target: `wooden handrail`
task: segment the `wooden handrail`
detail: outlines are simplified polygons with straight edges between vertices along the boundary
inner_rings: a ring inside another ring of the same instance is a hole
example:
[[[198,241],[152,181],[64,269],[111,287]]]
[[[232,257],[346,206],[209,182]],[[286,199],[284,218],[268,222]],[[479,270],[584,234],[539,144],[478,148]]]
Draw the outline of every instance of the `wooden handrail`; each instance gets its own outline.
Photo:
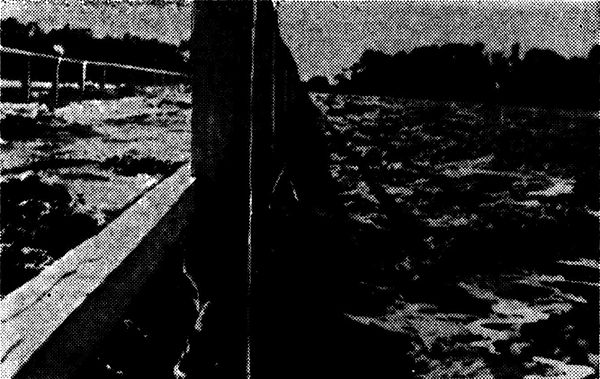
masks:
[[[158,69],[142,67],[138,66],[123,64],[108,62],[95,61],[61,57],[53,55],[32,52],[20,49],[0,45],[0,52],[11,54],[48,59],[59,60],[65,62],[86,65],[93,65],[103,67],[108,67],[131,70],[140,71],[163,75],[185,77],[189,77],[189,75],[184,73]]]
[[[168,256],[169,246],[174,246],[180,238],[193,209],[191,166],[187,164],[160,183],[97,234],[69,252],[33,279],[0,301],[0,378],[68,378],[76,371],[112,327],[141,288],[166,260],[174,258]]]

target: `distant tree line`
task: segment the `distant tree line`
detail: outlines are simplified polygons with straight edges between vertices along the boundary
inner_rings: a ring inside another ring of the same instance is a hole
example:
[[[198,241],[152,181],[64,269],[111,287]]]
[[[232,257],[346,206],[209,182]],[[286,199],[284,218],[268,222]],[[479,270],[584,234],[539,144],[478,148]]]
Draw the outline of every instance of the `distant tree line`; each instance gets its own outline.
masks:
[[[313,77],[306,83],[309,90],[328,92],[387,95],[415,98],[462,100],[468,101],[590,108],[598,108],[600,89],[600,46],[595,44],[586,57],[575,57],[567,58],[551,50],[533,48],[521,55],[520,44],[514,43],[508,56],[500,52],[487,52],[484,43],[472,44],[448,44],[440,46],[434,45],[416,48],[408,53],[403,51],[390,55],[380,51],[366,50],[358,61],[346,71],[335,76],[335,85],[330,85],[328,79],[321,76]]]
[[[57,55],[53,48],[56,44],[62,46],[65,52],[64,56],[70,58],[117,63],[182,72],[186,72],[188,68],[184,53],[187,48],[188,41],[182,42],[179,46],[159,41],[155,39],[145,39],[125,33],[121,39],[108,36],[100,38],[95,37],[90,29],[72,28],[68,24],[59,29],[55,29],[45,32],[34,22],[24,24],[11,17],[1,21],[0,30],[0,39],[3,46],[21,49],[37,53],[52,55]],[[0,74],[3,79],[21,79],[27,64],[27,58],[10,54],[2,53],[2,65],[0,65]],[[55,72],[55,67],[49,60],[34,58],[30,60],[32,80],[51,80]],[[128,79],[152,80],[151,74],[142,74],[127,70],[109,69],[107,81],[116,81]],[[81,70],[74,67],[69,68],[69,64],[65,62],[65,68],[61,68],[61,80],[77,82],[81,76]],[[98,80],[103,74],[99,68],[91,66],[88,75],[89,80]]]

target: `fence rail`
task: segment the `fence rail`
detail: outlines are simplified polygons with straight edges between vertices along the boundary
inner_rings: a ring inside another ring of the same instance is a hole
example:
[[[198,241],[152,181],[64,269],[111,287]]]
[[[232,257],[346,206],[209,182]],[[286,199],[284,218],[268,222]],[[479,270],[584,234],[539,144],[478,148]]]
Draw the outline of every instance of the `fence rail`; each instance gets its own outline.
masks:
[[[106,95],[107,84],[110,79],[115,84],[122,83],[122,87],[130,87],[135,83],[160,85],[187,82],[190,76],[186,73],[119,63],[88,60],[34,52],[0,45],[0,54],[6,54],[16,58],[20,57],[24,58],[23,64],[3,64],[6,68],[2,70],[0,77],[2,84],[3,92],[0,96],[2,101],[17,99],[16,101],[31,102],[33,98],[32,93],[36,83],[45,80],[50,83],[45,101],[51,108],[57,106],[61,100],[76,98],[83,99],[87,95],[91,95],[89,89],[94,86],[97,94]],[[52,60],[54,67],[51,73],[46,65],[35,65],[34,60]],[[62,73],[68,66],[69,72],[62,76]],[[33,74],[37,74],[37,79],[34,83]],[[112,71],[112,75],[108,75],[108,71]],[[6,80],[8,75],[12,80]],[[63,80],[63,76],[68,77]]]
[[[50,59],[70,63],[80,64],[83,66],[92,66],[92,65],[104,67],[110,67],[130,70],[141,71],[163,75],[183,77],[188,77],[188,75],[184,73],[166,70],[156,69],[123,64],[107,62],[86,60],[63,57],[46,54],[32,52],[24,50],[3,46],[0,45],[0,52],[25,56]]]

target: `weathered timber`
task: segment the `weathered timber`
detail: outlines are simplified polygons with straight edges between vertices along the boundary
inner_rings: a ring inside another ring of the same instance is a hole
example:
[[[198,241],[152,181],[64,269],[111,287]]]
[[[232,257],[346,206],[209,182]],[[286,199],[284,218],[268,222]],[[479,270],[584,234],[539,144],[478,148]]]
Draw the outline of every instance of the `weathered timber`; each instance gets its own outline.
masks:
[[[190,173],[190,168],[187,164],[147,193],[95,236],[87,240],[45,270],[41,274],[10,294],[0,302],[0,373],[2,378],[70,378],[108,333],[143,286],[167,260],[182,258],[167,255],[170,246],[177,242],[193,211],[192,180]]]

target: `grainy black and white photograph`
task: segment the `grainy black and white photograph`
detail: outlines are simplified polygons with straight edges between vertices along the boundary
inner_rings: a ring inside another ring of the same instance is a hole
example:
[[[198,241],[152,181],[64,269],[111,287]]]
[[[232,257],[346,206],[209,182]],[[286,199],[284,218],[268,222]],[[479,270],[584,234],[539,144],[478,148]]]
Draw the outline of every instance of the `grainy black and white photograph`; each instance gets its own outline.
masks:
[[[590,379],[600,378],[600,2],[587,0],[0,0],[0,378],[137,379],[389,378],[400,379]]]

